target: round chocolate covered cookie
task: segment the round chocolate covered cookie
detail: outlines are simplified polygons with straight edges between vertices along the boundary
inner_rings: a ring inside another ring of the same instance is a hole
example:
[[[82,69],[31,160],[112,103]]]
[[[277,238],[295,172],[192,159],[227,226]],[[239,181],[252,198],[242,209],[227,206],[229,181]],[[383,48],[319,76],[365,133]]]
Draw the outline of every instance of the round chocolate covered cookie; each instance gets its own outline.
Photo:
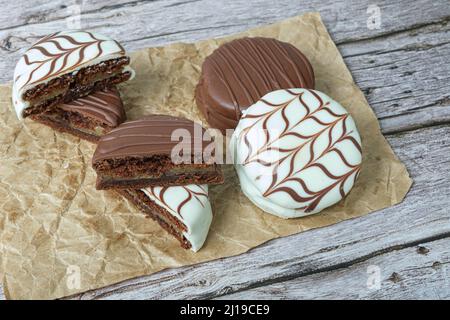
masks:
[[[290,44],[269,38],[255,37],[257,38],[243,38],[231,41],[221,46],[205,59],[203,64],[201,78],[197,86],[195,96],[198,107],[203,113],[211,127],[222,129],[235,129],[243,111],[256,102],[264,95],[274,90],[294,88],[314,88],[314,75],[312,67],[308,60],[297,48]]]
[[[348,112],[338,103],[321,92],[307,89],[288,89],[271,92],[245,111],[232,137],[230,147],[235,156],[235,165],[243,192],[256,205],[267,212],[285,218],[294,218],[316,213],[338,202],[349,193],[361,169],[362,155],[360,138],[354,121]]]

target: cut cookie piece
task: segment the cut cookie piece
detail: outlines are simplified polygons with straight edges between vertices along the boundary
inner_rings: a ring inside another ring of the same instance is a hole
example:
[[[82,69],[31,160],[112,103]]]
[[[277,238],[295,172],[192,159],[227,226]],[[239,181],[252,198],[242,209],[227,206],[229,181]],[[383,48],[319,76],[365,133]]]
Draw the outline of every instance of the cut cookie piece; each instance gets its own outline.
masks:
[[[116,190],[137,206],[142,211],[156,221],[167,231],[180,241],[182,247],[186,249],[190,249],[196,252],[202,247],[207,236],[212,219],[212,212],[208,194],[208,185],[187,185],[185,186],[161,187],[151,187],[139,190],[129,189]]]
[[[166,186],[196,184],[218,184],[223,183],[223,175],[219,164],[214,163],[214,157],[208,157],[211,146],[215,142],[203,140],[204,129],[199,125],[187,119],[163,115],[152,115],[139,120],[125,122],[105,135],[100,139],[92,160],[93,166],[97,173],[97,189],[121,188],[130,189],[138,189],[150,186]]]
[[[29,116],[34,120],[49,126],[61,132],[67,132],[86,140],[93,142],[97,142],[102,136],[126,120],[126,116],[118,90],[114,87],[95,92],[84,97],[58,106],[46,112]]]
[[[95,33],[83,31],[63,31],[46,36],[40,40],[27,50],[18,62],[15,69],[12,94],[14,107],[19,119],[51,110],[58,105],[69,102],[81,97],[85,96],[94,91],[100,90],[130,79],[134,73],[129,66],[130,60],[121,45],[108,37]]]
[[[360,137],[353,119],[341,105],[321,92],[307,89],[289,89],[275,91],[268,94],[255,104],[246,110],[231,139],[230,148],[235,158],[235,165],[243,192],[253,203],[265,211],[283,218],[294,218],[316,213],[338,202],[348,194],[361,170],[362,154]]]
[[[255,37],[257,38],[243,38],[231,41],[221,46],[205,59],[202,68],[201,78],[196,88],[195,96],[197,105],[204,115],[211,127],[223,130],[235,128],[244,110],[258,101],[264,95],[277,89],[302,88],[314,89],[314,72],[308,59],[295,47],[288,43],[269,38]]]

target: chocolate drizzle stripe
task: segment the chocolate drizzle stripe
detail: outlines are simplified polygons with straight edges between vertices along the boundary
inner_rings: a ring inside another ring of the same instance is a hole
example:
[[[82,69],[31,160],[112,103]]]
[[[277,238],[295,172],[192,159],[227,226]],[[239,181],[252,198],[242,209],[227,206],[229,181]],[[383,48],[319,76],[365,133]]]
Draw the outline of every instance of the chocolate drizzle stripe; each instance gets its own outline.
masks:
[[[189,185],[187,186],[163,187],[151,187],[147,188],[151,195],[157,199],[165,206],[178,214],[182,221],[184,218],[182,213],[183,207],[191,201],[197,201],[204,208],[204,202],[208,201],[208,192],[199,185]],[[186,193],[186,197],[181,200],[179,204],[176,207],[174,202],[172,205],[173,200],[177,201],[180,199],[171,199],[171,192],[177,188],[182,188]],[[201,191],[195,191],[194,188],[199,188]],[[160,189],[159,193],[155,190]]]
[[[302,87],[306,87],[305,76],[302,72],[303,71],[296,68],[295,69],[295,65],[291,59],[287,59],[288,63],[291,65],[292,69],[293,70],[294,70],[297,76],[298,81],[300,82]],[[286,49],[282,47],[277,43],[276,43],[275,47],[287,57],[288,57],[288,54]],[[302,56],[300,59],[304,62],[305,62]]]
[[[252,48],[253,52],[258,57],[259,61],[263,62],[259,67],[265,71],[265,73],[267,80],[268,85],[267,90],[267,92],[270,92],[273,88],[273,83],[276,82],[279,86],[279,82],[276,76],[276,73],[274,73],[270,65],[270,62],[269,64],[265,63],[265,59],[263,53],[258,48],[254,42],[250,41],[245,41],[250,48]],[[276,64],[279,61],[275,61]],[[261,43],[261,41],[258,42]]]
[[[58,32],[55,32],[55,33],[47,35],[48,36],[45,36],[39,40],[35,43],[34,42],[33,46],[36,46],[42,43],[47,41],[47,40],[52,38],[58,34]]]
[[[276,56],[272,54],[272,49],[267,45],[266,41],[261,41],[257,38],[258,45],[261,47],[256,47],[256,44],[253,45],[254,49],[258,52],[258,56],[262,59],[260,61],[262,66],[270,73],[273,79],[271,84],[270,90],[274,90],[274,83],[277,87],[281,87],[281,84],[277,76],[280,76],[288,82],[289,86],[292,86],[292,82],[284,71],[281,64]],[[271,44],[277,42],[275,41],[271,41]],[[279,70],[274,70],[273,68],[277,69]],[[265,50],[260,50],[264,48]]]
[[[201,79],[196,90],[196,101],[211,126],[221,129],[234,128],[241,116],[243,111],[256,102],[264,95],[274,90],[303,87],[314,88],[314,78],[310,64],[304,55],[296,48],[290,44],[273,39],[257,37],[255,38],[245,38],[237,39],[222,45],[206,58],[203,65]]]
[[[295,87],[295,82],[290,78],[289,78],[287,70],[284,67],[280,62],[280,61],[278,57],[274,52],[272,48],[266,43],[261,41],[261,45],[266,48],[267,52],[263,52],[268,58],[267,60],[263,60],[263,64],[264,62],[270,68],[271,65],[277,68],[278,74],[287,82],[289,87]],[[281,55],[285,57],[287,61],[288,61],[292,62],[289,56],[287,55],[283,52],[281,52],[282,54]],[[300,87],[304,87],[304,80],[300,78]],[[277,81],[277,83],[278,87],[282,87],[279,81]],[[273,42],[276,47],[278,43],[275,41],[273,41]],[[297,72],[296,68],[294,66],[293,71]],[[271,89],[276,89],[275,87]]]
[[[274,64],[271,63],[272,60],[271,57],[258,47],[254,44],[248,39],[244,39],[244,43],[245,43],[251,47],[257,55],[261,63],[259,67],[265,70],[268,76],[272,77],[272,81],[268,81],[269,86],[267,87],[266,92],[273,90],[273,83],[276,83],[278,87],[281,85],[277,77],[277,73],[272,69],[272,65],[280,67],[281,66],[277,58],[273,60]],[[258,42],[261,47],[265,47],[270,51],[271,49],[266,47],[265,42],[258,39],[255,41]],[[250,51],[248,49],[247,52],[248,60],[252,60],[249,58],[252,56]],[[285,78],[288,79],[287,75],[283,71],[280,75]],[[260,80],[265,81],[262,76]],[[263,94],[262,94],[256,99],[259,99]],[[271,41],[274,43],[277,41]]]
[[[343,140],[349,140],[353,143],[360,153],[362,153],[362,149],[360,144],[352,137],[351,136],[347,136],[342,139]]]
[[[349,163],[343,154],[342,151],[336,148],[333,148],[329,150],[330,153],[333,152],[337,153],[338,155],[341,159],[344,164],[350,168],[354,168],[359,166],[357,165],[353,165]]]
[[[191,195],[190,199],[191,199],[195,198],[199,203],[203,208],[204,206],[204,202],[200,199],[203,197],[205,202],[206,201],[208,200],[208,194],[206,190],[204,189],[199,185],[194,185],[192,186],[181,186]],[[187,201],[186,200],[182,207],[180,204],[178,211],[181,216],[181,210],[185,203],[186,205]],[[194,191],[193,189],[194,187],[197,187],[201,190],[199,191]]]
[[[147,128],[158,127],[167,128],[171,127],[176,128],[180,128],[180,123],[181,124],[185,124],[193,126],[191,125],[193,124],[189,122],[185,122],[169,123],[171,122],[165,123],[160,123],[160,122],[150,119],[147,121],[143,121],[139,120],[135,121],[130,121],[126,123],[122,126],[115,129],[113,133],[120,133],[118,132],[129,130],[131,127],[133,130],[137,130]],[[193,129],[193,127],[191,128],[181,128],[182,129]]]
[[[225,49],[217,52],[217,58],[215,59],[219,59],[223,61],[218,61],[217,60],[216,65],[219,69],[221,65],[223,65],[227,66],[230,71],[230,73],[234,80],[234,81],[238,82],[240,87],[244,89],[243,92],[246,96],[248,100],[252,100],[252,96],[249,89],[247,84],[241,80],[240,76],[238,74],[234,68],[232,63],[230,62],[231,58],[224,53]],[[229,87],[231,90],[230,81],[224,78],[223,77],[224,85]],[[238,104],[236,102],[235,109],[239,110],[238,108]],[[225,73],[221,69],[222,74]],[[251,81],[250,86],[253,84]]]
[[[129,149],[136,147],[143,146],[148,146],[152,148],[152,153],[154,153],[158,151],[165,151],[167,148],[167,142],[161,142],[151,141],[153,142],[132,143],[128,143],[128,144],[124,146],[112,147],[104,150],[103,152],[106,153],[111,152],[115,152],[120,150]],[[153,136],[158,138],[162,138],[165,136]],[[202,150],[202,148],[198,148],[193,150],[195,151],[199,149]],[[143,153],[146,153],[146,150],[142,150]],[[186,143],[186,145],[191,145],[190,143]],[[150,137],[152,136],[147,136]],[[159,150],[158,148],[159,145]]]
[[[299,82],[300,81],[305,81],[305,79],[311,78],[311,81],[315,82],[314,81],[314,73],[310,63],[309,62],[306,58],[300,51],[296,50],[291,50],[293,54],[297,56],[303,63],[306,68],[306,70],[302,69],[297,69],[294,64],[292,60],[289,60],[289,61],[296,72],[298,77]],[[287,56],[287,49],[282,47],[282,46],[277,43],[277,46],[279,49],[284,51]],[[305,82],[303,87],[308,88],[306,83]]]
[[[31,64],[41,63],[49,61],[49,59],[45,60],[36,60],[32,62],[29,59],[27,55],[24,55],[23,58],[24,60],[26,65],[33,65]],[[16,78],[16,82],[17,80],[20,76],[20,75]]]
[[[76,112],[86,116],[94,118],[111,127],[115,127],[125,120],[126,116],[124,111],[123,106],[119,93],[114,87],[105,91],[97,91],[87,96],[61,105],[60,108],[69,112]]]
[[[58,54],[53,54],[48,51],[48,50],[41,46],[35,46],[28,50],[29,52],[31,49],[39,51],[42,55],[49,57],[49,59],[43,61],[49,61],[51,57],[57,57],[60,55]]]
[[[231,99],[233,105],[236,118],[239,116],[240,112],[238,105],[237,97],[235,95],[233,91],[228,83],[225,79],[225,76],[222,71],[217,62],[211,58],[211,62],[213,66],[214,71],[217,75],[219,80],[223,83]]]
[[[187,192],[188,195],[186,199],[185,199],[178,205],[177,210],[176,208],[178,214],[182,217],[181,211],[184,205],[188,203],[192,198],[192,194],[188,189],[184,188]]]
[[[296,93],[290,89],[285,89],[284,91],[290,94],[291,95],[295,96],[299,96],[303,93]]]
[[[255,95],[251,95],[250,90],[247,86],[246,88],[250,99],[258,99],[262,95],[252,80],[252,76],[250,75],[248,70],[243,65],[243,63],[251,66],[248,59],[245,56],[241,55],[239,50],[235,50],[231,47],[227,46],[224,46],[224,50],[220,54],[225,57],[229,65],[230,69],[232,69],[236,77],[239,78],[236,71],[233,68],[234,65],[239,69],[240,73],[246,77],[248,81],[242,84],[248,83],[253,90],[254,94]]]
[[[265,92],[270,90],[270,79],[269,77],[270,73],[270,69],[262,68],[265,70],[259,70],[258,64],[257,66],[252,59],[248,59],[244,57],[245,60],[248,64],[258,75],[261,79],[263,83]],[[260,59],[261,59],[259,52],[252,46],[251,42],[246,41],[248,42],[237,42],[237,47],[238,45],[237,51],[242,50],[248,50],[248,51],[251,55],[252,53]],[[245,48],[244,43],[250,48],[247,49]],[[263,72],[266,71],[268,72]]]

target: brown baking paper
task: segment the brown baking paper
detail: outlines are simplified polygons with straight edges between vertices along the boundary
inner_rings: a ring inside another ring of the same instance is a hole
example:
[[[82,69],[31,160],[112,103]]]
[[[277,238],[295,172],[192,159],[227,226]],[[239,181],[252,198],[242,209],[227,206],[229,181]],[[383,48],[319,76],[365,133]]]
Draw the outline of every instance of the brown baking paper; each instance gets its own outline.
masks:
[[[364,151],[362,172],[353,190],[345,200],[317,215],[298,219],[286,220],[264,213],[249,202],[241,192],[232,165],[225,168],[226,184],[209,188],[215,215],[205,246],[197,253],[182,249],[178,242],[124,199],[110,191],[97,191],[94,186],[96,176],[90,164],[94,146],[69,135],[58,133],[46,127],[28,120],[22,123],[17,120],[10,102],[10,86],[0,86],[1,137],[0,186],[0,219],[4,292],[8,298],[55,298],[105,286],[130,278],[153,273],[169,267],[178,267],[229,256],[240,254],[271,239],[325,226],[356,217],[399,203],[404,197],[412,183],[404,166],[395,155],[382,135],[376,118],[360,89],[356,86],[341,56],[317,13],[311,13],[229,37],[204,41],[192,44],[175,44],[163,47],[145,49],[132,54],[132,64],[137,73],[135,79],[123,85],[121,90],[129,119],[136,119],[145,114],[160,113],[182,116],[198,121],[204,120],[196,107],[193,95],[204,58],[225,41],[246,35],[272,37],[295,44],[312,62],[316,77],[316,88],[334,98],[347,108],[354,118],[361,133]]]

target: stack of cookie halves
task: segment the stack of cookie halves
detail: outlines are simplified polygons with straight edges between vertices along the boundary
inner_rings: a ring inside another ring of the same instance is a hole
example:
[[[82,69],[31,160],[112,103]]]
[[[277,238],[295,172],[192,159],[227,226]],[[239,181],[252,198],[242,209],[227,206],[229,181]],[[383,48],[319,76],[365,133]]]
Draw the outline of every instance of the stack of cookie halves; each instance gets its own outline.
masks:
[[[63,132],[68,133],[98,144],[91,163],[97,174],[97,190],[112,189],[123,195],[180,241],[182,247],[196,251],[201,248],[206,238],[212,219],[212,212],[208,194],[208,185],[223,183],[223,176],[219,164],[202,162],[202,156],[205,145],[202,141],[195,141],[196,133],[205,130],[199,125],[186,119],[163,115],[150,115],[139,120],[126,121],[126,114],[116,85],[132,78],[135,72],[129,67],[130,59],[118,42],[100,34],[83,31],[67,31],[51,34],[41,39],[27,50],[17,64],[14,75],[13,90],[13,104],[19,119],[29,118]],[[182,133],[181,141],[173,141],[173,132]],[[173,149],[179,150],[175,155]]]

